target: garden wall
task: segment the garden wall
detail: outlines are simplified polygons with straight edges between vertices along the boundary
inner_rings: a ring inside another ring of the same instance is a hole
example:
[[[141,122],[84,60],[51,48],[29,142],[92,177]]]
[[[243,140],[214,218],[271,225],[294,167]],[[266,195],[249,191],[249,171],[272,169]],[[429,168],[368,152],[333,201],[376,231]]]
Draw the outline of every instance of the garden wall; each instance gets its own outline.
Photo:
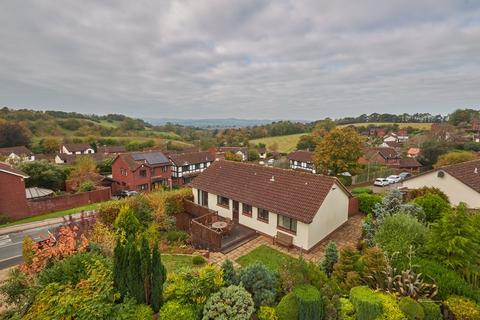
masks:
[[[27,201],[28,212],[27,212],[21,217],[17,217],[20,218],[27,217],[49,212],[65,210],[77,207],[108,200],[111,198],[111,192],[110,188],[98,188],[97,190],[81,193],[65,195],[61,196]]]
[[[359,206],[358,199],[354,197],[352,197],[349,199],[348,216],[350,217],[359,213]]]

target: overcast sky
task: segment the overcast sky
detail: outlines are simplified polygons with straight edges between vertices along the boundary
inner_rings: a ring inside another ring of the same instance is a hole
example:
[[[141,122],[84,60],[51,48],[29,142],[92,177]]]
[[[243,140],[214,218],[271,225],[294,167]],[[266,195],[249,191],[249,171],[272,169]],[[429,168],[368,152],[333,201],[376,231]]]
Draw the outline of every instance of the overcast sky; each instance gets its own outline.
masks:
[[[309,1],[194,0],[190,1],[77,1],[16,0],[0,2],[0,106],[73,111],[84,113],[121,113],[137,117],[291,119],[313,119],[377,112],[399,113],[408,112],[446,113],[458,107],[480,107],[480,1],[445,0]]]

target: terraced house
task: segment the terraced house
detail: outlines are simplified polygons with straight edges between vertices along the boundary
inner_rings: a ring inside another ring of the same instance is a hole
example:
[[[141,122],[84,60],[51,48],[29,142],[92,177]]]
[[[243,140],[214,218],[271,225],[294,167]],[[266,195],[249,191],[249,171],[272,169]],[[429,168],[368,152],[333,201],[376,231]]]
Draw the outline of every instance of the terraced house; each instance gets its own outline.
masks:
[[[315,167],[313,161],[313,153],[309,151],[303,150],[300,150],[293,152],[288,155],[289,165],[290,168],[296,170],[301,170],[313,173],[316,173]]]
[[[172,168],[171,170],[172,176],[172,180],[173,184],[181,186],[190,183],[194,177],[198,176],[202,172],[209,167],[211,163],[215,160],[215,155],[209,152],[191,152],[187,153],[183,153],[171,154],[168,156],[172,164]]]
[[[195,204],[205,207],[215,212],[220,216],[241,225],[276,239],[291,239],[291,243],[302,250],[309,251],[348,220],[351,195],[348,191],[336,178],[297,171],[266,167],[252,164],[220,160],[214,162],[191,183],[193,190]]]

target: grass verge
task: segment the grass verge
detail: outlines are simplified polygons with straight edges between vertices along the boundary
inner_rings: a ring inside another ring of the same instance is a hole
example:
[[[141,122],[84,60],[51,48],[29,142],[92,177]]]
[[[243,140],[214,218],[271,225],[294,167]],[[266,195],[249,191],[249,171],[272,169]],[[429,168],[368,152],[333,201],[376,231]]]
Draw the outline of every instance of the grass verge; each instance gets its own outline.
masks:
[[[34,216],[26,218],[12,222],[1,225],[0,224],[0,228],[2,228],[21,224],[38,221],[42,221],[47,219],[61,217],[81,212],[82,211],[87,211],[97,209],[101,203],[95,203],[88,205],[74,208],[66,210],[52,212],[44,214]]]

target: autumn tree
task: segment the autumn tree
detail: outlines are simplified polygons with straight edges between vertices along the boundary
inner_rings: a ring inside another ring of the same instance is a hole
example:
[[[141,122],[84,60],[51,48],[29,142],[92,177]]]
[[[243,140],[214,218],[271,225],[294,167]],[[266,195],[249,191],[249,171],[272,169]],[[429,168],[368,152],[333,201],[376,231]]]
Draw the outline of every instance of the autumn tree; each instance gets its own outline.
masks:
[[[345,128],[336,128],[330,131],[318,144],[315,150],[314,157],[314,164],[320,172],[326,173],[334,176],[344,172],[354,173],[358,167],[357,160],[362,154],[362,139],[358,133],[352,128],[349,127]]]
[[[18,124],[5,122],[7,123],[0,123],[0,148],[6,147],[21,146],[25,146],[30,144],[30,139],[29,134],[25,128]]]
[[[434,168],[438,168],[443,166],[455,164],[472,160],[476,159],[476,155],[472,152],[468,151],[452,151],[447,153],[440,156],[434,166]]]
[[[60,145],[61,143],[59,139],[53,138],[44,138],[46,139],[42,139],[39,144],[43,152],[47,154],[52,154],[56,153],[60,149]]]
[[[332,120],[329,118],[324,119],[318,122],[317,123],[312,131],[312,135],[314,139],[318,142],[336,127],[336,123]]]
[[[72,188],[72,189],[76,190],[80,185],[86,181],[96,181],[99,175],[96,162],[92,157],[88,156],[80,156],[76,161],[73,169],[70,173],[68,178],[68,182]]]

